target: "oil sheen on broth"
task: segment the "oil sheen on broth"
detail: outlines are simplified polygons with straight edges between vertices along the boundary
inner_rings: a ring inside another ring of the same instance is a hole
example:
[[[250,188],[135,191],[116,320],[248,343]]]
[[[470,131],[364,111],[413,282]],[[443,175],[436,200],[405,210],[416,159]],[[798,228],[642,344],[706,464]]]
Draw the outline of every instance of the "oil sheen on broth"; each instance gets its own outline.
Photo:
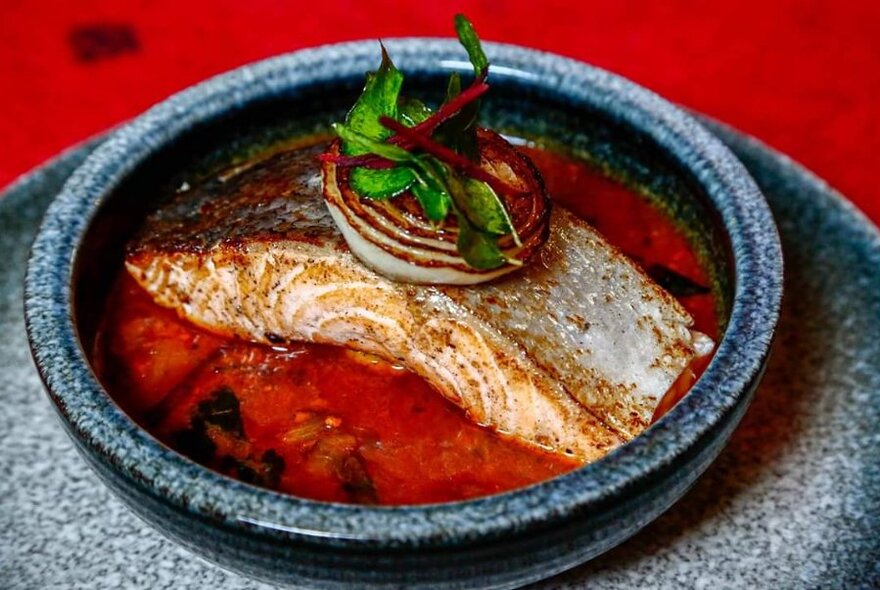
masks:
[[[539,482],[577,468],[579,463],[566,457],[527,446],[471,422],[464,412],[436,393],[425,381],[403,368],[369,355],[335,347],[303,343],[266,346],[211,334],[179,318],[175,312],[159,306],[123,269],[111,294],[96,343],[94,363],[99,376],[121,407],[163,442],[196,461],[232,477],[299,496],[324,501],[382,504],[415,504],[452,501],[493,494]],[[615,247],[640,264],[661,284],[680,286],[678,300],[694,318],[694,329],[717,339],[715,307],[706,276],[688,242],[665,215],[631,191],[603,177],[584,164],[556,153],[535,148],[522,148],[540,169],[552,199],[593,224]],[[683,396],[702,368],[700,364],[686,371],[658,408],[655,418]]]

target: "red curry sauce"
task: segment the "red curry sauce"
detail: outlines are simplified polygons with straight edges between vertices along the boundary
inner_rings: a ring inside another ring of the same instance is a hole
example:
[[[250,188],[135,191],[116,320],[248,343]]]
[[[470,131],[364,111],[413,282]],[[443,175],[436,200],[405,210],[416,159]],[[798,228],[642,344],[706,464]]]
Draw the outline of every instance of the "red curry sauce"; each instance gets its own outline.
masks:
[[[216,336],[193,326],[157,304],[123,271],[110,298],[96,346],[95,363],[97,372],[122,408],[165,443],[199,462],[231,476],[302,497],[326,501],[391,504],[413,504],[452,501],[501,492],[545,480],[576,468],[578,464],[564,457],[529,448],[470,422],[464,413],[412,373],[374,357],[334,347],[309,344],[271,348]],[[588,219],[614,244],[647,267],[655,263],[705,286],[706,278],[687,242],[665,216],[629,190],[603,178],[584,165],[549,152],[524,147],[541,170],[553,199]],[[697,329],[715,337],[714,302],[709,294],[696,294],[680,300],[694,317]],[[663,404],[670,407],[687,389],[681,388]]]

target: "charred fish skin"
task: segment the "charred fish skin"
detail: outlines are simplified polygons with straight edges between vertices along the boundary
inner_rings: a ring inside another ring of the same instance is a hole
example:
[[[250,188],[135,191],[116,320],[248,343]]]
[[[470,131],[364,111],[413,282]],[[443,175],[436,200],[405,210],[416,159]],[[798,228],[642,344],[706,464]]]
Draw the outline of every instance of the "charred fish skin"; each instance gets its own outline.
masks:
[[[383,277],[361,264],[348,249],[323,202],[314,156],[323,146],[274,155],[234,174],[220,176],[184,193],[150,217],[129,248],[126,265],[130,273],[160,303],[206,329],[269,344],[280,338],[346,346],[401,363],[422,377],[477,422],[540,447],[568,453],[584,461],[596,459],[637,434],[649,424],[655,405],[696,353],[698,335],[691,331],[688,313],[586,224],[558,207],[552,216],[550,238],[536,263],[492,283],[465,287],[399,284]]]
[[[235,247],[256,241],[285,239],[336,247],[345,246],[326,209],[318,203],[310,207],[301,196],[321,191],[321,179],[315,173],[314,159],[322,152],[322,143],[279,153],[263,160],[222,171],[194,188],[181,192],[151,215],[141,229],[128,244],[126,253],[129,258],[145,253],[151,255],[174,252],[205,253],[218,246]]]
[[[542,369],[560,383],[582,404],[628,438],[635,436],[647,426],[659,401],[693,357],[705,354],[702,335],[690,330],[693,319],[674,298],[654,284],[640,268],[610,244],[588,224],[558,206],[551,219],[551,237],[536,261],[519,276],[514,276],[469,289],[443,289],[446,295],[476,313],[496,330],[522,346]],[[540,313],[522,313],[518,310],[540,310]]]

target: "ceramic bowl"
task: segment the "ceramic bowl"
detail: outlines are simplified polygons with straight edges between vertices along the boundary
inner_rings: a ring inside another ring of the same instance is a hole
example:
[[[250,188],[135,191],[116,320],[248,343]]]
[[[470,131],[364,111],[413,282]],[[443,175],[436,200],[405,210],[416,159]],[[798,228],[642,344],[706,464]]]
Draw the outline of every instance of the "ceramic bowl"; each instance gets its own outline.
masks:
[[[782,263],[778,236],[766,203],[744,168],[723,145],[680,109],[627,80],[573,60],[508,45],[488,44],[493,90],[485,108],[491,123],[521,137],[537,136],[564,144],[657,201],[685,228],[710,266],[724,329],[714,360],[687,397],[643,434],[601,460],[550,481],[508,493],[462,502],[423,506],[363,507],[305,500],[237,482],[194,463],[159,443],[118,408],[92,373],[88,359],[98,313],[112,276],[121,264],[121,244],[153,203],[145,190],[196,156],[209,161],[223,152],[247,150],[250,142],[329,123],[349,106],[380,55],[376,41],[319,47],[256,63],[209,80],[168,99],[117,131],[74,174],[49,209],[33,246],[27,274],[25,302],[28,334],[36,365],[62,421],[85,460],[132,510],[170,537],[215,563],[276,583],[317,587],[514,587],[555,574],[594,557],[626,539],[673,504],[716,457],[746,410],[766,362],[780,307]],[[388,50],[407,77],[407,88],[417,93],[432,86],[436,96],[450,70],[470,70],[463,50],[452,40],[405,39],[387,41]]]

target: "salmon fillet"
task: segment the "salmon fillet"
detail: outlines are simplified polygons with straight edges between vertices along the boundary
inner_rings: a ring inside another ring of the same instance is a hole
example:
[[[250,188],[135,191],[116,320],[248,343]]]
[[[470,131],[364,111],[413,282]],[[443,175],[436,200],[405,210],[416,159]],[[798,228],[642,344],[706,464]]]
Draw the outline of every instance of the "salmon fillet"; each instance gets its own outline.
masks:
[[[151,216],[129,246],[125,265],[130,273],[160,303],[207,330],[269,344],[297,341],[333,344],[371,353],[408,367],[476,421],[527,443],[590,462],[641,432],[649,423],[658,402],[695,356],[709,352],[712,340],[692,330],[689,313],[587,224],[558,206],[552,214],[550,237],[537,259],[518,272],[486,284],[465,287],[412,285],[394,282],[371,271],[351,254],[323,202],[321,176],[314,157],[326,146],[319,146],[277,153],[255,163],[232,169],[182,192]]]

